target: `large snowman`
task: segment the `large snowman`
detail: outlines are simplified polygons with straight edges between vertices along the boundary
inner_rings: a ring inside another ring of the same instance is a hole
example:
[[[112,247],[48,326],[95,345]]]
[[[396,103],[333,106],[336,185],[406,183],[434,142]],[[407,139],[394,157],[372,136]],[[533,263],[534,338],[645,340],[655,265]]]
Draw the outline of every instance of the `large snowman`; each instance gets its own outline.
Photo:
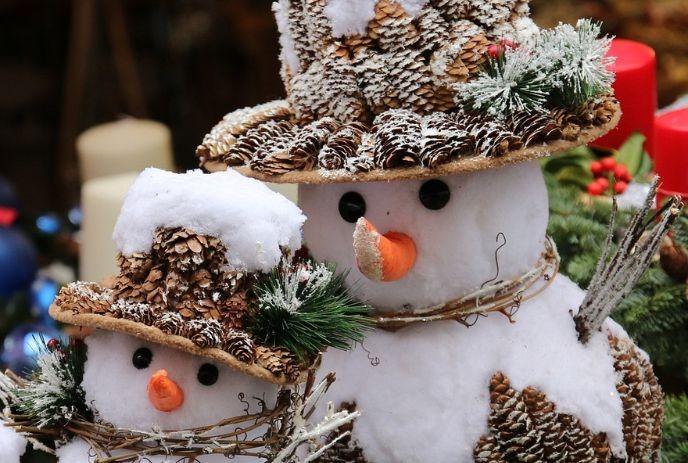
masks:
[[[605,55],[610,40],[599,37],[599,26],[587,21],[542,32],[530,19],[527,0],[375,0],[359,2],[332,0],[282,0],[273,5],[281,33],[283,73],[288,99],[230,113],[206,136],[196,153],[202,167],[211,171],[233,167],[246,175],[270,182],[299,184],[299,202],[308,218],[303,235],[311,255],[351,270],[348,283],[374,308],[377,328],[353,353],[327,353],[323,365],[341,375],[332,397],[344,407],[357,407],[363,415],[353,428],[351,439],[323,457],[321,461],[418,462],[556,462],[659,461],[663,396],[646,355],[637,349],[622,328],[609,319],[586,325],[574,321],[587,294],[558,272],[558,255],[547,236],[548,198],[538,159],[594,140],[615,126],[621,114],[612,93]]]
[[[113,235],[121,253],[119,274],[109,286],[80,282],[64,287],[50,311],[55,319],[94,332],[86,337],[87,353],[82,385],[86,407],[92,410],[98,423],[107,423],[118,429],[153,432],[191,430],[255,413],[275,405],[279,390],[300,382],[310,360],[299,361],[289,350],[262,343],[249,334],[247,324],[248,296],[255,275],[270,271],[281,263],[285,252],[300,249],[303,215],[294,204],[257,182],[230,171],[208,175],[198,171],[180,175],[149,168],[139,177],[128,194]],[[135,460],[156,463],[178,461],[181,457],[150,455],[126,448],[115,450],[94,446],[91,441],[78,437],[56,449],[59,463],[88,463],[98,457],[138,454]],[[0,430],[0,460],[4,463],[17,463],[26,446],[24,438],[4,426]],[[70,377],[45,371],[52,363],[40,362],[46,380],[31,390],[57,395]],[[246,441],[261,440],[268,429],[256,420],[228,425],[224,433],[249,428],[238,437]],[[192,461],[203,463],[227,461],[227,455],[204,455],[201,448]],[[236,461],[261,461],[258,457],[238,456]],[[51,412],[34,411],[41,418],[50,417]],[[48,359],[62,358],[59,352],[47,355]]]

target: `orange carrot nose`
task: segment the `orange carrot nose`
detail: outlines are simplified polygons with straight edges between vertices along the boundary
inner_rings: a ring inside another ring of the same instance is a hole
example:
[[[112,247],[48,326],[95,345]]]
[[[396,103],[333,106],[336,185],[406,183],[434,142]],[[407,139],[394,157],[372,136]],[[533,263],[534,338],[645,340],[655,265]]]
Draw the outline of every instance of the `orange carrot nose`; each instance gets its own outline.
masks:
[[[158,370],[151,378],[148,385],[148,396],[151,403],[156,409],[162,412],[171,412],[176,410],[181,407],[184,402],[184,392],[173,380],[169,379],[168,374],[166,370]]]
[[[415,243],[408,235],[396,232],[389,232],[383,235],[379,233],[373,225],[363,217],[358,220],[354,233],[354,250],[360,271],[368,278],[374,281],[390,282],[402,279],[414,265],[417,255]]]

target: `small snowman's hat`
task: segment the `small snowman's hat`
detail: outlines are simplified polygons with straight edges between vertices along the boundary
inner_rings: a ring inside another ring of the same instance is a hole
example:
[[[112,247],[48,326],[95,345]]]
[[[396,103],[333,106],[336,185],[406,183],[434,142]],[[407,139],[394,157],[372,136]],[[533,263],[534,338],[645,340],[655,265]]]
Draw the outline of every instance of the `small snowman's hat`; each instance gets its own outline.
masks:
[[[258,182],[231,171],[207,175],[199,171],[176,174],[148,168],[132,186],[124,204],[113,235],[119,249],[119,273],[110,284],[78,282],[63,288],[50,310],[51,317],[68,324],[123,333],[193,354],[207,357],[259,378],[278,384],[300,382],[313,359],[307,360],[284,348],[262,345],[247,331],[246,320],[257,275],[263,275],[279,265],[286,250],[298,250],[301,246],[301,227],[305,218],[295,205]]]
[[[621,111],[611,88],[613,78],[606,53],[611,40],[599,37],[600,25],[582,20],[576,27],[563,25],[543,32],[529,18],[528,0],[413,0],[380,0],[356,3],[337,0],[280,0],[274,4],[282,43],[282,72],[288,99],[230,113],[208,134],[196,152],[201,166],[208,171],[224,170],[228,165],[251,177],[278,183],[323,183],[423,178],[483,170],[548,156],[595,140],[617,125]]]

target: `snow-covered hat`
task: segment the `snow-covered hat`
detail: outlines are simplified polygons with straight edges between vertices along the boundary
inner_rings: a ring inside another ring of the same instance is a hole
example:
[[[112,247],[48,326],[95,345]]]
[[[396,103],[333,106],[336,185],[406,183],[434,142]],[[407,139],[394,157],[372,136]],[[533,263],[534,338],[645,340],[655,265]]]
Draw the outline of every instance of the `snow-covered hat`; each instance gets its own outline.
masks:
[[[231,112],[208,134],[196,152],[201,166],[208,171],[224,170],[228,165],[253,178],[282,183],[320,183],[404,179],[437,176],[488,169],[547,156],[593,141],[617,125],[621,111],[611,88],[614,76],[608,69],[610,38],[600,38],[601,25],[583,19],[576,26],[562,25],[550,30],[540,30],[529,17],[528,0],[278,0],[274,5],[282,43],[282,72],[288,99]]]
[[[245,323],[257,275],[264,275],[280,265],[287,250],[296,251],[301,247],[301,227],[305,219],[298,207],[262,184],[232,171],[210,174],[195,171],[184,174],[176,174],[148,168],[136,181],[129,192],[116,225],[113,236],[120,251],[118,260],[120,271],[111,284],[77,282],[63,288],[50,310],[51,317],[64,323],[124,333],[200,356],[205,356],[262,379],[279,384],[288,384],[301,380],[310,363],[284,348],[260,344],[249,332]]]

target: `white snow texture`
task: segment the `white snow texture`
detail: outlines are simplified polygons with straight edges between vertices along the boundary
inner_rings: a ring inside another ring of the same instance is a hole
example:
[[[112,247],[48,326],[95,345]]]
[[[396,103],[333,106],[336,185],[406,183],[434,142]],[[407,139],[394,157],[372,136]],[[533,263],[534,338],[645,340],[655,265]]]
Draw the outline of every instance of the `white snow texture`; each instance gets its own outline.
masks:
[[[156,229],[163,227],[186,227],[200,234],[205,234],[219,238],[227,248],[227,257],[230,267],[238,270],[267,272],[280,262],[283,247],[296,252],[301,246],[301,227],[305,219],[298,207],[260,182],[243,176],[232,170],[204,175],[200,170],[180,174],[149,168],[140,175],[128,193],[115,227],[113,237],[120,251],[125,255],[150,251]]]
[[[281,0],[274,2],[272,8],[275,15],[276,21],[280,35],[281,55],[282,61],[289,67],[292,72],[296,72],[299,68],[299,59],[296,51],[294,39],[291,33],[289,26],[288,7],[289,9],[289,0]]]
[[[592,432],[606,432],[616,455],[623,456],[622,405],[615,387],[616,375],[605,334],[597,334],[586,347],[579,342],[570,310],[577,309],[585,293],[563,276],[558,276],[546,292],[521,306],[512,325],[502,314],[492,314],[468,329],[455,322],[437,322],[389,333],[380,329],[370,334],[362,347],[349,353],[330,350],[325,356],[321,372],[337,371],[337,380],[327,398],[335,403],[356,402],[362,415],[353,430],[369,461],[378,463],[444,461],[473,462],[472,449],[480,437],[487,433],[490,377],[498,371],[505,373],[519,390],[531,385],[540,389],[564,412],[577,416]],[[543,250],[548,217],[547,193],[538,161],[488,171],[440,178],[450,187],[451,199],[444,209],[434,211],[423,208],[418,193],[425,180],[299,187],[300,204],[308,217],[304,230],[306,243],[316,259],[334,262],[344,269],[353,268],[349,282],[373,306],[382,310],[426,307],[466,295],[497,275],[495,252],[502,242],[497,235],[503,232],[507,243],[498,253],[500,279],[510,279],[522,274],[532,266]],[[339,198],[350,190],[360,193],[366,201],[366,217],[383,233],[394,231],[405,233],[415,241],[418,253],[417,261],[407,276],[394,283],[380,283],[367,280],[357,269],[352,244],[353,225],[343,220],[338,213]],[[371,366],[370,356],[380,358],[380,366]]]
[[[512,324],[501,314],[492,314],[468,329],[455,322],[448,321],[413,327],[393,333],[377,330],[368,337],[364,345],[351,352],[327,351],[321,371],[337,371],[337,380],[327,396],[332,403],[355,402],[362,415],[354,425],[354,437],[362,447],[368,460],[378,463],[446,461],[473,463],[472,450],[479,438],[488,433],[488,416],[490,411],[489,380],[498,370],[507,375],[517,391],[532,385],[545,393],[557,406],[558,411],[576,415],[592,432],[606,432],[617,457],[625,454],[622,430],[622,405],[615,387],[616,375],[605,334],[599,333],[585,347],[578,341],[573,320],[569,312],[582,302],[585,293],[563,276],[558,276],[549,290],[538,298],[523,305]],[[369,355],[380,357],[380,364],[372,367]]]
[[[20,463],[20,457],[25,453],[27,442],[25,438],[24,438],[13,430],[4,426],[4,424],[0,419],[0,463]]]
[[[363,34],[367,32],[368,23],[375,17],[375,6],[378,0],[330,0],[324,10],[331,23],[333,34],[336,37]],[[428,2],[428,0],[400,0],[398,1],[408,14],[413,17],[417,16]]]

